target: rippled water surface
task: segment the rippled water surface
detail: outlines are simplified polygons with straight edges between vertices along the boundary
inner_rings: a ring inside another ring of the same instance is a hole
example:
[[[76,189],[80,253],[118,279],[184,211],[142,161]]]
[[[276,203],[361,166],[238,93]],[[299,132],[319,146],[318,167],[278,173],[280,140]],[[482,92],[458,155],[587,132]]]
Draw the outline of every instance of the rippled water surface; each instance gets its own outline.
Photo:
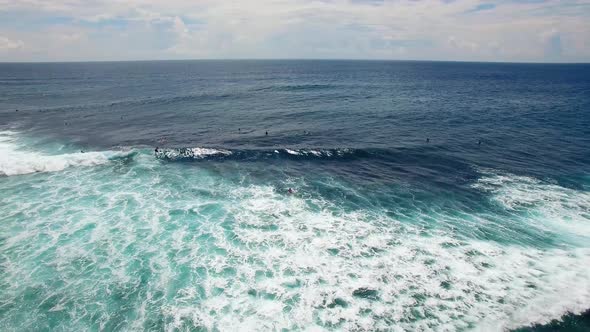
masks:
[[[180,61],[158,62],[42,64],[0,64],[0,330],[84,330],[334,330],[499,331],[547,323],[568,313],[578,314],[590,308],[590,65],[559,65],[334,61]]]

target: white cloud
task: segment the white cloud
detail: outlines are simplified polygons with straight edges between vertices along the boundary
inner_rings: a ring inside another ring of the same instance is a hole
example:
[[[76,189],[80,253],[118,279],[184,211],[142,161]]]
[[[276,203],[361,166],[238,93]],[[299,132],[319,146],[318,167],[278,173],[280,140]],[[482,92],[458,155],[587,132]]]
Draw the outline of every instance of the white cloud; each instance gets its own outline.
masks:
[[[551,61],[590,61],[590,0],[553,0],[530,2],[504,0],[486,1],[486,10],[474,10],[484,2],[477,0],[457,0],[453,1],[431,0],[418,1],[408,0],[362,1],[338,0],[246,0],[242,1],[184,0],[132,0],[123,2],[115,0],[98,0],[90,2],[79,0],[0,0],[0,13],[28,13],[36,18],[34,28],[20,29],[18,24],[3,23],[6,37],[36,46],[38,52],[28,54],[32,60],[89,59],[209,58],[290,57],[317,58],[367,58],[465,60],[546,61],[548,40],[542,34],[555,29],[560,35],[550,40],[555,49],[560,45],[562,52],[554,52]],[[51,40],[80,46],[59,52],[51,47]],[[56,26],[67,32],[54,33]],[[42,35],[49,42],[38,41]]]
[[[24,46],[24,42],[20,40],[12,40],[6,37],[0,36],[0,51],[7,50],[13,50],[20,49]]]
[[[80,41],[85,38],[86,38],[86,34],[79,32],[74,32],[70,33],[64,33],[57,35],[57,38],[61,41],[65,43],[75,43]]]

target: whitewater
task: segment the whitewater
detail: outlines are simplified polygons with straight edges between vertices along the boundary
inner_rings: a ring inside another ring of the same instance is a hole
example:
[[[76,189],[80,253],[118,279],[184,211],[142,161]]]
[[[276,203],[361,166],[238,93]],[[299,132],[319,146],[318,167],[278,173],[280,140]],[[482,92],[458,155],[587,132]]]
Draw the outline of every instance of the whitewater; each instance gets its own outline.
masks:
[[[590,194],[533,179],[483,168],[471,187],[489,194],[489,198],[514,215],[514,219],[539,232],[558,232],[571,240],[556,247],[537,248],[518,243],[500,243],[480,240],[471,233],[478,229],[456,231],[457,224],[476,222],[482,224],[498,222],[483,214],[441,210],[435,206],[410,212],[413,224],[398,219],[387,209],[347,208],[346,203],[307,193],[305,179],[285,179],[272,184],[253,183],[250,178],[228,179],[209,169],[190,168],[163,162],[146,149],[133,154],[112,151],[56,154],[28,151],[14,143],[18,133],[4,131],[0,145],[3,156],[0,169],[9,179],[2,180],[2,274],[1,325],[33,329],[137,329],[278,330],[282,329],[407,330],[458,331],[468,329],[495,331],[548,321],[567,312],[578,313],[590,307],[590,249],[574,244],[587,243]],[[199,148],[185,150],[200,158],[230,155],[229,151]],[[283,189],[297,183],[302,195],[286,195]],[[342,183],[328,181],[326,188],[341,187]],[[352,188],[345,188],[352,195],[361,195]],[[527,211],[523,216],[516,213],[523,206]],[[435,226],[426,221],[435,217]]]

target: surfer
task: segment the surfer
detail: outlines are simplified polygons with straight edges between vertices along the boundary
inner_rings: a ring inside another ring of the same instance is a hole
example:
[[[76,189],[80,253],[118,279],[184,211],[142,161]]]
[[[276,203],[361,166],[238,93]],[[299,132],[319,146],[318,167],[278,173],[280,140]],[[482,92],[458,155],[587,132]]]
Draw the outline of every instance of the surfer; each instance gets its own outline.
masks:
[[[482,139],[478,140],[478,145],[481,145],[481,140]]]
[[[294,194],[295,191],[291,188],[288,188],[287,192],[290,194]]]
[[[268,136],[268,131],[267,132],[266,130],[265,135]]]
[[[156,155],[159,151],[159,147],[156,147],[154,151]]]
[[[428,137],[426,140],[426,141],[428,144],[430,140],[429,139]]]

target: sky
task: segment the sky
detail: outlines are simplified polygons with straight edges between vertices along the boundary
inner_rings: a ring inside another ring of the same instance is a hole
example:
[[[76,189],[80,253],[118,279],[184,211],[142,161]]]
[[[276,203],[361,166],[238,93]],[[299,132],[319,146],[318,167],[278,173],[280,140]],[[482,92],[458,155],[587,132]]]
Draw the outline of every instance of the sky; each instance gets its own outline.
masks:
[[[590,0],[250,0],[236,1],[214,0],[0,0],[0,61],[83,61],[122,60],[291,58],[300,59],[366,59],[543,62],[590,62]]]

